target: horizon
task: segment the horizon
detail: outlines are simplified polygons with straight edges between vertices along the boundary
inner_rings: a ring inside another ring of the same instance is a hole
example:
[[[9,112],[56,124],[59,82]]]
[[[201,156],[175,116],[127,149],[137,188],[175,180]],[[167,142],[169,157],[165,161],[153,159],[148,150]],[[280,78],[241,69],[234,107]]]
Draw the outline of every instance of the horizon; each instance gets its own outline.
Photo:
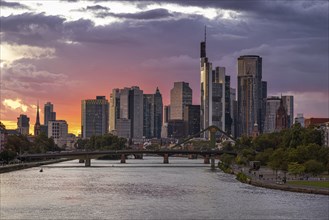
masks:
[[[206,1],[184,1],[152,2],[136,1],[128,2],[78,1],[1,1],[1,95],[1,108],[0,119],[7,129],[17,128],[17,118],[21,114],[26,114],[30,119],[30,133],[32,133],[36,115],[36,105],[39,100],[41,124],[43,124],[43,108],[45,103],[49,101],[53,104],[58,120],[67,120],[69,132],[77,135],[81,127],[81,100],[93,99],[97,96],[105,96],[108,101],[112,89],[137,86],[147,94],[153,94],[158,86],[163,98],[163,105],[169,105],[170,90],[176,81],[188,82],[193,92],[193,104],[200,104],[200,43],[204,38],[204,26],[207,26],[207,55],[213,66],[222,66],[226,68],[226,75],[231,75],[231,87],[237,89],[237,57],[248,54],[255,54],[263,58],[263,80],[268,82],[268,96],[294,95],[294,117],[299,113],[303,113],[305,118],[316,117],[329,118],[328,74],[329,44],[328,1],[280,1],[276,2],[259,1],[255,4],[242,4],[237,1],[230,2]]]

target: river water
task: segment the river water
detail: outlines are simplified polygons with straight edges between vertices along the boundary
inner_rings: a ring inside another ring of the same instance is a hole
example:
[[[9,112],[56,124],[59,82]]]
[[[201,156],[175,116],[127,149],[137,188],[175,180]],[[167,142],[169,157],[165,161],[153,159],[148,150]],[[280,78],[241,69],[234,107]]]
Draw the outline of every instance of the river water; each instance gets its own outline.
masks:
[[[171,164],[162,164],[162,157],[144,157],[143,160],[128,159],[126,164],[121,164],[117,161],[92,160],[91,167],[84,167],[84,164],[79,164],[77,160],[43,166],[44,172],[39,172],[40,167],[0,174],[1,182],[0,219],[329,219],[329,196],[289,192],[260,188],[241,183],[235,180],[234,176],[225,174],[218,170],[213,172],[208,165],[203,164],[203,160],[189,160],[185,158],[169,158]]]

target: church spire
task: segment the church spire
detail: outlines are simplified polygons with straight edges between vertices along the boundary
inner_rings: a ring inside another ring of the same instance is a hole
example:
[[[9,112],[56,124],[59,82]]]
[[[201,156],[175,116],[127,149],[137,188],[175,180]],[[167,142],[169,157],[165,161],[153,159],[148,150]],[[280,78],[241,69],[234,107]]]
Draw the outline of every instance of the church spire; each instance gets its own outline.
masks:
[[[39,109],[39,102],[38,100],[37,106],[37,110],[36,121],[34,127],[34,135],[37,136],[40,134],[40,128],[41,130],[40,126],[41,128],[40,124]]]
[[[36,124],[39,124],[40,126],[40,122],[39,111],[39,100],[37,103],[37,111],[36,120]]]

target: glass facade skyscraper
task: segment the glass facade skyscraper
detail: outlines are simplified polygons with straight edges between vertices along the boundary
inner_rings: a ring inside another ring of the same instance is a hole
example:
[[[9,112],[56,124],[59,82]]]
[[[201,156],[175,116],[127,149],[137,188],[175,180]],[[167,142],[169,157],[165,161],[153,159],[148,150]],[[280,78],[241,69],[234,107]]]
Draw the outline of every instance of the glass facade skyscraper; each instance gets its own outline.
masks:
[[[109,104],[108,100],[106,100],[105,96],[97,96],[96,99],[84,100],[82,100],[81,105],[81,126],[82,137],[85,138],[89,138],[94,135],[102,135],[108,133],[109,127]]]
[[[265,85],[262,81],[262,59],[260,56],[252,55],[247,55],[238,57],[238,136],[244,135],[251,136],[253,131],[254,126],[258,127],[258,131],[261,132],[262,125],[265,117],[263,106],[264,106]]]

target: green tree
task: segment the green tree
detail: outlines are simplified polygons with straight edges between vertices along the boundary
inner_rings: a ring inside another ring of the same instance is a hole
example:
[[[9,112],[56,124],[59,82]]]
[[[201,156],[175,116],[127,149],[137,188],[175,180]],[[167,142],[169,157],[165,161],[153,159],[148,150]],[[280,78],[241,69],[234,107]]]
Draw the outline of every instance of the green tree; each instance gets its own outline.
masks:
[[[270,157],[269,160],[269,164],[268,162],[269,167],[275,171],[277,176],[278,169],[279,170],[281,170],[285,172],[288,171],[288,164],[287,155],[286,151],[282,148],[277,148]]]
[[[7,162],[5,163],[9,163],[9,162],[17,157],[17,153],[11,150],[6,149],[1,152],[0,153],[0,160]]]
[[[322,163],[315,160],[307,160],[309,161],[305,162],[304,167],[305,165],[305,171],[306,173],[310,173],[314,176],[318,175],[319,174],[320,174],[325,171],[326,168],[325,167]]]
[[[295,176],[303,174],[305,170],[305,166],[301,164],[299,164],[296,162],[291,162],[293,163],[289,163],[288,166],[288,172],[291,174],[295,175]]]

